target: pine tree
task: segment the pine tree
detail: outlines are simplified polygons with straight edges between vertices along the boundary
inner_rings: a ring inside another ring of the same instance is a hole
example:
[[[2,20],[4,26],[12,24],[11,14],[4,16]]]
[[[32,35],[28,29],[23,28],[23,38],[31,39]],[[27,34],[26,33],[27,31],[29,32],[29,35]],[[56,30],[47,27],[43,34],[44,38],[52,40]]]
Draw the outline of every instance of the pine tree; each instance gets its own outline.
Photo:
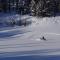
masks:
[[[31,13],[32,15],[36,15],[36,4],[35,0],[32,0],[31,3]]]
[[[32,0],[31,3],[31,9],[32,15],[43,16],[49,16],[54,15],[56,8],[56,4],[55,0]]]

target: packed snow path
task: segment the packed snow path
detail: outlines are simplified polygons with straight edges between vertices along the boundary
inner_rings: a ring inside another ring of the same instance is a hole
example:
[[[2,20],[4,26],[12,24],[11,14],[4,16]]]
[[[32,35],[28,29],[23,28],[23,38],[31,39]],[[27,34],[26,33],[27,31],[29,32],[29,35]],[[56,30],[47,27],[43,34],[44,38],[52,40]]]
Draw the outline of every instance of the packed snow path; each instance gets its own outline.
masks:
[[[12,27],[14,28],[10,27],[11,28],[7,27],[9,28],[4,28],[0,29],[0,56],[7,57],[16,56],[20,56],[35,55],[60,55],[60,24],[59,17],[54,17],[56,18],[52,17],[48,18],[47,17],[43,18],[42,18],[33,17],[29,19],[32,21],[32,24],[28,26],[24,27],[25,26],[19,27]],[[40,37],[42,37],[43,35],[46,39],[46,41],[40,39]]]

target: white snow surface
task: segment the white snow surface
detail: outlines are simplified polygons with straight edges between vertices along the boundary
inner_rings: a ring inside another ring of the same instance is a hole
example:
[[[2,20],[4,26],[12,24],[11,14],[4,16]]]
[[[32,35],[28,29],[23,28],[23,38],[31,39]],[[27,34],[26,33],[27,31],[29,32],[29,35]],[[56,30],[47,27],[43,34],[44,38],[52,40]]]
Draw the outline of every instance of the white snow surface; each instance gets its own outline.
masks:
[[[1,56],[5,57],[18,56],[36,55],[40,55],[40,56],[44,55],[42,56],[51,55],[60,55],[60,16],[54,17],[47,17],[41,18],[29,16],[25,15],[27,16],[22,16],[22,20],[24,18],[25,20],[26,17],[30,17],[29,21],[30,19],[32,22],[32,24],[28,26],[24,27],[25,26],[21,26],[9,27],[1,28],[0,31],[0,56],[3,57]],[[46,41],[40,39],[43,35],[46,39]]]

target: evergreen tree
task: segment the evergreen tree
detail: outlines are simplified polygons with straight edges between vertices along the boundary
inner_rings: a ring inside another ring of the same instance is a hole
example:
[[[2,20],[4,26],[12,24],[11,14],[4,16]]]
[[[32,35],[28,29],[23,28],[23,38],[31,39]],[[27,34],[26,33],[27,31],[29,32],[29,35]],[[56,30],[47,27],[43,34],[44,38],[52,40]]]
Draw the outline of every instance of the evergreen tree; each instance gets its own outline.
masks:
[[[54,15],[56,8],[56,4],[55,0],[32,0],[31,3],[31,9],[32,15],[43,16],[49,16]]]

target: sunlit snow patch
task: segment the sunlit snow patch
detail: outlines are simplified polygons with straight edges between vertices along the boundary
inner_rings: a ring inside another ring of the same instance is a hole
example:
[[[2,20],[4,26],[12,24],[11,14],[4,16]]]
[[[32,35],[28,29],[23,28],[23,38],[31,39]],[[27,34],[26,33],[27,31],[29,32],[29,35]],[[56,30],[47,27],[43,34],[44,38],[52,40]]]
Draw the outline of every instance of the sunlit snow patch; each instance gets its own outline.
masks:
[[[41,39],[37,38],[36,41],[41,41]]]

